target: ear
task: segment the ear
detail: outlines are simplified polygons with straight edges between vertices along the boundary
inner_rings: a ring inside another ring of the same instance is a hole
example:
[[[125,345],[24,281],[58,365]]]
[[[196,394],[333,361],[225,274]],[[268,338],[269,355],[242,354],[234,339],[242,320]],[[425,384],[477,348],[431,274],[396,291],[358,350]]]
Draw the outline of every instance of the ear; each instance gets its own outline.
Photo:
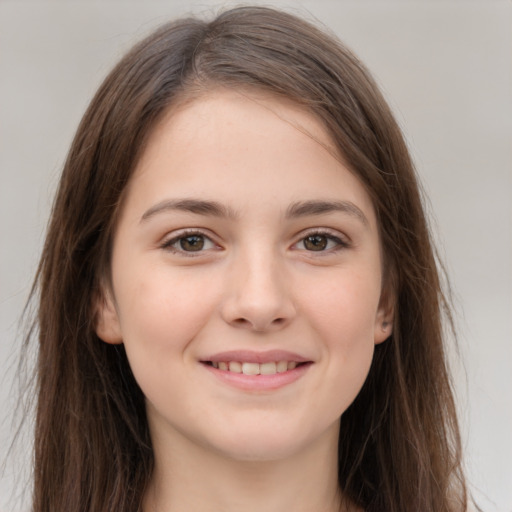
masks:
[[[98,337],[103,341],[110,344],[120,344],[123,342],[119,318],[113,297],[111,292],[107,290],[102,286],[101,290],[98,294],[95,303],[96,314],[95,315],[95,331]]]
[[[394,304],[395,302],[393,293],[386,290],[384,290],[381,295],[379,306],[376,316],[374,330],[374,343],[379,344],[387,340],[391,335],[393,330],[394,310]]]

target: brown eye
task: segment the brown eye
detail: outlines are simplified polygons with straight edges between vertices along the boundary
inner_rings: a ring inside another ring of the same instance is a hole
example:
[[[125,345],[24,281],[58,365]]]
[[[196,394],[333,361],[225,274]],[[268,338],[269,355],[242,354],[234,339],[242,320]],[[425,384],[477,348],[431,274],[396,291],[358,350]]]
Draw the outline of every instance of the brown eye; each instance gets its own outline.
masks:
[[[161,248],[177,255],[186,256],[191,256],[196,252],[198,257],[200,253],[204,253],[220,249],[212,240],[210,237],[200,232],[182,232],[175,237],[165,242],[161,245]]]
[[[307,250],[314,251],[322,251],[326,249],[329,240],[327,236],[318,234],[316,235],[312,235],[308,236],[303,240],[304,246]]]
[[[181,249],[188,252],[200,251],[204,248],[205,242],[204,237],[200,235],[191,235],[189,236],[183,237],[179,239],[179,244]]]

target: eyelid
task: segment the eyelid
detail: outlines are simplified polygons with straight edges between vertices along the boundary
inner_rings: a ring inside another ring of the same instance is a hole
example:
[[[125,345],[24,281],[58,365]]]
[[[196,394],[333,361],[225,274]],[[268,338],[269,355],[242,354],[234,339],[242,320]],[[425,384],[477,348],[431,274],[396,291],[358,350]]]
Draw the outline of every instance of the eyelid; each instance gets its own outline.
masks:
[[[215,247],[215,249],[219,249],[222,247],[215,241],[215,237],[210,233],[200,228],[185,228],[181,230],[174,231],[165,236],[163,240],[159,245],[160,248],[175,254],[183,255],[186,257],[196,257],[204,253],[209,252],[213,249],[204,249],[197,251],[187,251],[173,247],[181,239],[190,236],[198,235],[210,241]]]
[[[302,250],[309,253],[317,253],[318,255],[327,254],[351,247],[351,241],[348,236],[337,230],[334,230],[330,228],[317,227],[315,228],[310,228],[301,232],[297,236],[297,240],[292,244],[292,248],[294,248],[306,238],[310,236],[321,235],[337,242],[337,247],[321,251],[309,251],[306,249],[294,249],[297,250]]]
[[[321,227],[316,227],[307,229],[301,232],[296,236],[296,240],[291,247],[294,250],[299,250],[310,253],[318,252],[318,255],[332,253],[352,246],[349,237],[337,230]],[[213,235],[207,230],[199,228],[185,228],[180,230],[174,231],[165,236],[163,240],[159,245],[160,248],[170,252],[188,257],[195,257],[199,256],[203,253],[209,253],[212,249],[204,249],[197,251],[187,251],[173,247],[174,244],[178,243],[180,239],[190,236],[199,235],[210,241],[214,245],[217,250],[222,248]],[[314,236],[317,235],[324,236],[331,240],[333,240],[337,243],[336,247],[320,251],[309,251],[306,249],[300,249],[296,246],[309,236]]]

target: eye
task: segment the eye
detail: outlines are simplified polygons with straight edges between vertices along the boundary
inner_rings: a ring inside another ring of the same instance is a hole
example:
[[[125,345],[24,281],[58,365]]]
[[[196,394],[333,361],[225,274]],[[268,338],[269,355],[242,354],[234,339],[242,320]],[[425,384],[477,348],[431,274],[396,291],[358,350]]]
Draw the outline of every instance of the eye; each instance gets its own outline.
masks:
[[[200,252],[216,248],[217,246],[211,239],[202,233],[198,232],[188,232],[186,233],[182,233],[178,236],[175,237],[163,243],[162,248],[169,250],[176,253],[189,253]]]
[[[329,233],[323,232],[316,232],[309,234],[300,240],[295,246],[295,248],[313,252],[319,252],[334,251],[348,246],[348,243],[344,241],[339,237]]]

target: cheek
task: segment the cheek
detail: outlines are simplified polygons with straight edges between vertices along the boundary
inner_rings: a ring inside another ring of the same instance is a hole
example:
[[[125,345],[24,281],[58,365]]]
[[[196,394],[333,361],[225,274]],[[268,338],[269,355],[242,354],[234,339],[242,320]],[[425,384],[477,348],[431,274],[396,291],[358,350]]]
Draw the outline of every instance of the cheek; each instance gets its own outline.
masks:
[[[329,388],[325,395],[331,403],[337,403],[337,414],[342,414],[358,394],[368,374],[374,351],[374,328],[380,293],[380,279],[364,274],[346,274],[342,278],[333,280],[310,295],[308,304],[311,329],[323,340],[323,355],[327,362],[325,385]]]
[[[131,274],[129,279],[118,280],[122,285],[116,291],[119,298],[123,299],[118,305],[119,316],[123,340],[132,369],[137,379],[142,379],[143,374],[156,377],[164,371],[165,375],[173,365],[178,369],[180,364],[186,358],[187,347],[208,320],[214,310],[216,300],[212,291],[203,290],[199,294],[188,278],[173,274],[146,268],[144,275]],[[142,382],[138,383],[143,387]]]
[[[310,316],[316,327],[323,333],[323,337],[334,344],[333,348],[345,347],[348,349],[355,348],[363,343],[374,343],[374,328],[380,296],[380,276],[367,272],[343,272],[339,277],[335,276],[321,286],[314,287],[303,304],[310,310]]]

